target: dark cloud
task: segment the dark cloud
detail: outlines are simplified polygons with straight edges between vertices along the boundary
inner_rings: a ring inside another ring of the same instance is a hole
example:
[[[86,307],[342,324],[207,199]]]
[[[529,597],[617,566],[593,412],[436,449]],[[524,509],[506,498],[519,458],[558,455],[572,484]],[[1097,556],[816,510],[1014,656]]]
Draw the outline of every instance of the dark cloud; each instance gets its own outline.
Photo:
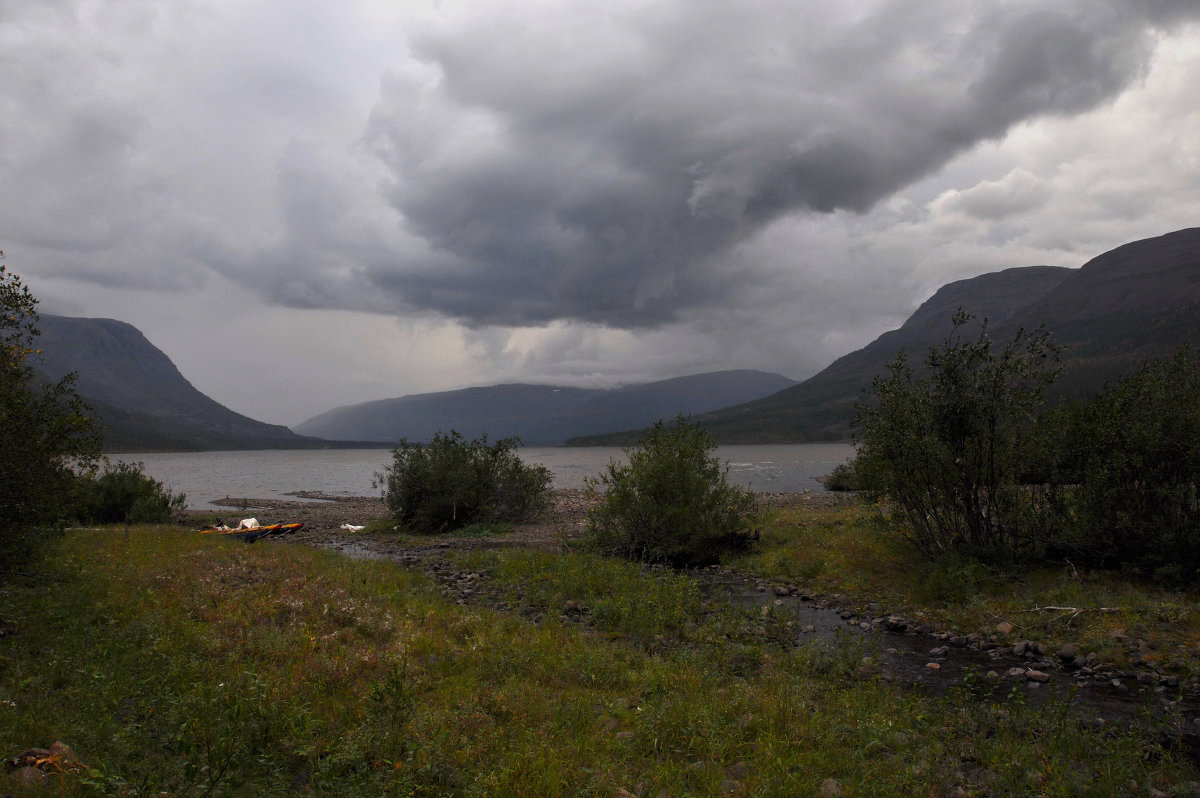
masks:
[[[430,248],[424,258],[402,256],[370,266],[369,277],[399,307],[416,307],[448,314],[473,324],[532,325],[563,319],[630,327],[658,325],[726,300],[758,277],[729,260],[730,249],[789,213],[861,212],[978,144],[1038,116],[1080,113],[1112,99],[1144,74],[1153,48],[1152,29],[1200,14],[1190,3],[1005,3],[982,9],[977,3],[905,1],[859,5],[844,17],[781,3],[756,4],[753,11],[717,2],[670,4],[636,13],[572,7],[568,18],[542,7],[536,20],[501,3],[426,31],[413,46],[420,65],[387,76],[366,139],[393,174],[388,196],[410,232]]]

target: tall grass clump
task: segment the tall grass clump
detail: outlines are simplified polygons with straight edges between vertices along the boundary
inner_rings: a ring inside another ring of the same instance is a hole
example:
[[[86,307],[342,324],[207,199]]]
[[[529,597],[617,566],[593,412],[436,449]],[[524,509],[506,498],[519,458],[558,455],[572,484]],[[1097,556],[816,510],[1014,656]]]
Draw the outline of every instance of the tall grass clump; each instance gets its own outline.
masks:
[[[399,524],[415,532],[438,533],[473,524],[518,521],[542,511],[549,505],[551,474],[545,466],[525,464],[515,452],[520,443],[518,438],[502,438],[489,446],[486,435],[468,442],[461,433],[451,430],[448,434],[438,431],[427,445],[403,440],[393,452],[393,463],[376,475],[375,485],[382,488],[389,513]]]
[[[669,426],[660,421],[646,431],[635,446],[627,450],[628,464],[609,463],[602,475],[588,483],[590,492],[602,498],[589,514],[589,538],[603,552],[648,562],[663,562],[681,566],[695,566],[716,563],[725,552],[747,549],[754,540],[747,523],[754,506],[752,494],[727,482],[727,468],[712,454],[717,445],[707,433],[679,416]]]

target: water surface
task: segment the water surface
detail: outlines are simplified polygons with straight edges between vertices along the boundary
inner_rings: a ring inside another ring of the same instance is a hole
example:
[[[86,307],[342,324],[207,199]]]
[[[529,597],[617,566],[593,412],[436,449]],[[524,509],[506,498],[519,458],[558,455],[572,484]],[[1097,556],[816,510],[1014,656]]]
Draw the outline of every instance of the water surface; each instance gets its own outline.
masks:
[[[347,450],[267,450],[253,451],[120,454],[114,458],[127,462],[143,462],[146,473],[186,496],[191,509],[213,509],[214,501],[225,497],[284,498],[302,490],[339,495],[366,496],[380,494],[372,485],[374,475],[393,460],[389,449],[351,449]],[[795,444],[791,445],[719,446],[717,456],[728,465],[731,482],[756,490],[790,492],[823,489],[815,479],[828,473],[837,465],[854,456],[851,444]],[[586,479],[599,476],[610,461],[625,462],[623,449],[612,447],[551,448],[529,447],[518,450],[525,462],[541,463],[551,470],[555,488],[584,488]]]

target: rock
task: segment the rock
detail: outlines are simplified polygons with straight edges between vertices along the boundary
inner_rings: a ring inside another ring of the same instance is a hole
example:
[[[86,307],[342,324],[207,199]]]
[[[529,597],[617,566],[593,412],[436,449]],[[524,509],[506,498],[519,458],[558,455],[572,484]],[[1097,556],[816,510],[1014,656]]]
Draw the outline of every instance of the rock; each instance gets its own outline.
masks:
[[[1071,662],[1075,660],[1077,656],[1077,650],[1075,645],[1068,643],[1058,650],[1057,656],[1064,662]]]
[[[819,795],[823,798],[840,798],[842,793],[839,782],[831,778],[827,778],[822,783],[819,790]]]
[[[1011,667],[1006,671],[1005,676],[1007,678],[1011,678],[1024,677],[1026,673],[1026,669],[1019,667]]]
[[[930,655],[937,657],[942,657],[946,655],[949,650],[949,646],[940,646],[929,651]]]
[[[901,616],[892,615],[886,618],[884,624],[887,631],[896,632],[902,632],[906,630],[908,625],[907,621]]]
[[[925,665],[926,668],[931,670],[936,671],[940,670],[942,666],[938,663],[934,662],[930,662]]]
[[[1049,682],[1051,677],[1048,673],[1042,671],[1030,669],[1026,674],[1027,679],[1034,682],[1044,683]]]
[[[53,783],[52,777],[48,774],[33,766],[25,766],[13,771],[9,776],[10,782],[21,787],[43,788],[47,789],[51,787]]]
[[[1012,651],[1015,656],[1024,656],[1028,650],[1030,645],[1030,642],[1026,640],[1022,640],[1014,644]]]
[[[995,626],[997,633],[1004,635],[1007,635],[1012,633],[1014,629],[1014,625],[1006,621],[1002,621]]]
[[[636,794],[622,788],[617,788],[614,794],[614,798],[639,798]]]

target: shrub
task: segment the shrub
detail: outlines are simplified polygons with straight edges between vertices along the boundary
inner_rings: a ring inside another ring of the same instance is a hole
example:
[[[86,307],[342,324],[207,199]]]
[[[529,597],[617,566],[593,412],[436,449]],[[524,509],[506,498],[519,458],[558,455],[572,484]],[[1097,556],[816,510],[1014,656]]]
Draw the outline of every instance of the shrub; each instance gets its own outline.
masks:
[[[835,492],[858,491],[862,489],[861,481],[855,470],[854,461],[839,464],[832,469],[831,473],[821,479],[823,485],[826,490]]]
[[[1075,544],[1082,555],[1097,565],[1121,565],[1167,581],[1196,581],[1200,574],[1200,354],[1185,346],[1170,358],[1157,361],[1101,393],[1087,408],[1087,423],[1078,426],[1081,476],[1077,505],[1079,523]]]
[[[543,510],[549,505],[551,474],[545,466],[524,464],[515,451],[521,442],[516,438],[504,438],[489,446],[486,436],[469,441],[452,429],[448,435],[438,431],[427,445],[403,440],[393,452],[393,463],[375,476],[375,487],[384,489],[384,497],[392,517],[400,524],[416,532],[437,533],[473,524],[521,520]]]
[[[716,446],[709,435],[679,416],[669,426],[660,421],[646,431],[635,446],[626,450],[630,462],[625,466],[611,461],[601,476],[589,482],[589,491],[594,497],[603,490],[602,500],[589,514],[589,538],[602,551],[638,560],[688,566],[715,564],[724,552],[747,548],[754,539],[745,527],[754,506],[752,494],[727,482],[727,471],[712,454]]]
[[[185,494],[177,494],[144,473],[143,464],[119,462],[115,464],[106,463],[101,473],[89,472],[80,475],[76,487],[75,514],[79,521],[89,523],[164,523],[184,508],[186,500]]]
[[[858,450],[853,469],[869,491],[888,500],[892,526],[930,558],[952,551],[987,557],[1007,557],[1030,550],[1037,542],[1031,532],[1040,526],[1036,492],[1018,487],[1017,480],[1029,455],[1032,428],[1046,388],[1055,379],[1058,350],[1044,331],[1018,332],[1011,343],[997,351],[983,322],[977,336],[968,339],[963,330],[972,317],[960,310],[953,318],[953,329],[946,341],[930,350],[924,374],[917,376],[901,352],[886,375],[875,379],[867,402],[860,404],[855,424]]]

